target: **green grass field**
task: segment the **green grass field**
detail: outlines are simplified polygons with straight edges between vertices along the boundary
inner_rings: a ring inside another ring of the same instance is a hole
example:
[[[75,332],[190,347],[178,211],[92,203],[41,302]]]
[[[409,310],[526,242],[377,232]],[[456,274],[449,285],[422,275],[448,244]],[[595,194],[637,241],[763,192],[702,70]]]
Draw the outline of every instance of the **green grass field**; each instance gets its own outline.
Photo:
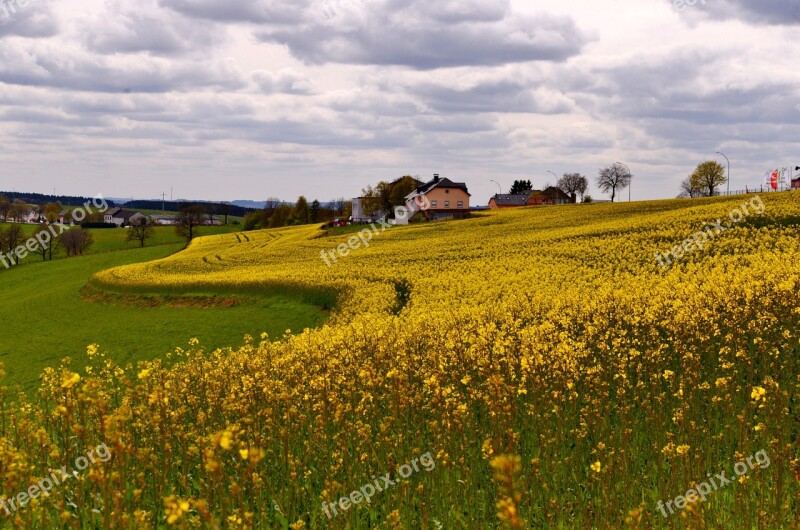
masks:
[[[123,228],[111,228],[107,229],[89,229],[93,236],[95,241],[87,254],[95,254],[113,251],[141,248],[138,241],[126,241],[127,230]],[[146,242],[146,247],[178,244],[184,241],[182,237],[176,234],[174,226],[156,226],[155,231],[155,236]],[[225,226],[200,227],[199,236],[215,235],[236,232],[240,231],[241,227],[230,224]],[[35,255],[29,255],[20,261],[20,265],[24,265],[41,262],[41,256]],[[26,236],[30,236],[38,225],[22,224],[23,231]],[[55,259],[65,258],[65,254],[62,250]],[[0,230],[7,228],[9,223],[0,223]],[[2,266],[0,266],[0,273],[2,273]]]
[[[4,384],[21,386],[26,392],[34,389],[44,368],[57,366],[62,358],[69,356],[80,366],[84,363],[86,345],[97,343],[117,362],[133,362],[160,357],[176,348],[186,346],[190,338],[198,338],[205,347],[212,348],[242,343],[245,333],[257,337],[264,331],[274,337],[282,335],[287,328],[296,331],[321,324],[328,315],[316,307],[276,297],[266,298],[256,292],[248,293],[248,299],[232,307],[181,307],[185,301],[152,307],[145,301],[134,299],[123,300],[87,301],[82,291],[91,275],[109,267],[163,258],[182,249],[182,242],[139,249],[109,251],[126,247],[126,243],[99,235],[114,232],[124,234],[123,230],[110,231],[96,230],[98,241],[94,250],[107,250],[90,256],[20,266],[0,273],[4,300],[0,308],[3,331],[0,335],[0,362],[4,363],[8,376]],[[169,239],[169,234],[160,234],[163,242]]]

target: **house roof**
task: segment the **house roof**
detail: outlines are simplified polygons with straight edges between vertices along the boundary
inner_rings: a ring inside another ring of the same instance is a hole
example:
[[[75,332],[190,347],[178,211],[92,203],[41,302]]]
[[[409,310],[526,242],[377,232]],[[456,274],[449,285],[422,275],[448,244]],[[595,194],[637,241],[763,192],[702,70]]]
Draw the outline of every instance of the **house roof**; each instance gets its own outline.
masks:
[[[468,189],[465,183],[456,183],[447,178],[434,178],[434,179],[420,186],[412,193],[407,196],[407,198],[428,193],[434,188],[451,189],[461,189],[469,195]]]
[[[120,208],[115,208],[110,210],[105,214],[110,216],[115,219],[121,219],[126,221],[135,215],[139,214],[139,212],[124,210]]]
[[[124,219],[122,220],[127,220],[136,215],[140,213],[139,212],[129,211],[127,210],[123,210],[113,216],[115,218]]]
[[[560,189],[554,186],[550,186],[542,192],[544,194],[551,198],[567,200],[571,200],[571,197],[564,192]]]
[[[493,198],[498,205],[511,206],[526,206],[530,195],[506,194],[496,194]]]

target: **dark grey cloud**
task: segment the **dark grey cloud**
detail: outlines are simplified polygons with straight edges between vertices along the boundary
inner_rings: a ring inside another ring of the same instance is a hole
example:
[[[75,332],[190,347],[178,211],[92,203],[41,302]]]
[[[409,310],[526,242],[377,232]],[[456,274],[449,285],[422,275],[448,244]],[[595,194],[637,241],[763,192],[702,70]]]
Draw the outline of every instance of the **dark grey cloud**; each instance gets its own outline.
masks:
[[[161,6],[171,9],[193,18],[198,18],[221,22],[269,23],[274,24],[293,24],[301,22],[305,18],[308,7],[312,4],[312,0],[227,0],[223,1],[215,0],[159,0]]]
[[[114,0],[107,3],[103,11],[82,21],[81,25],[85,45],[88,50],[102,54],[133,53],[146,52],[153,55],[169,56],[176,55],[208,53],[213,46],[224,39],[225,30],[209,22],[187,18],[179,14],[159,7],[159,5],[145,0]]]
[[[342,7],[331,6],[328,12],[314,4],[305,12],[302,24],[290,27],[279,24],[273,24],[258,32],[258,37],[265,42],[285,45],[294,56],[309,64],[342,63],[372,65],[401,65],[422,70],[460,66],[484,66],[536,61],[563,61],[578,54],[588,39],[570,18],[547,15],[524,15],[513,12],[507,2],[485,2],[470,0],[461,5],[448,1],[441,4],[420,0],[377,0],[369,2],[353,1]]]
[[[51,8],[51,0],[29,0],[23,7],[15,0],[0,0],[0,41],[5,37],[16,36],[31,38],[41,38],[55,36],[59,31],[58,21]]]
[[[748,23],[759,24],[794,25],[800,25],[800,2],[794,0],[696,0],[696,4],[692,6],[687,5],[682,11],[690,14],[693,9],[706,13],[716,19],[738,19]]]
[[[93,56],[74,49],[66,49],[43,43],[31,46],[15,45],[0,46],[0,82],[17,85],[35,86],[93,92],[154,92],[187,91],[211,88],[233,90],[242,89],[246,84],[232,62],[218,59],[212,61],[198,60],[173,63],[151,58],[128,59],[121,57]]]
[[[429,108],[442,113],[526,113],[549,114],[570,113],[574,107],[568,99],[559,93],[549,92],[544,84],[521,78],[512,78],[499,75],[491,75],[473,84],[463,87],[456,86],[452,83],[441,83],[425,82],[405,87],[408,92],[417,96]]]

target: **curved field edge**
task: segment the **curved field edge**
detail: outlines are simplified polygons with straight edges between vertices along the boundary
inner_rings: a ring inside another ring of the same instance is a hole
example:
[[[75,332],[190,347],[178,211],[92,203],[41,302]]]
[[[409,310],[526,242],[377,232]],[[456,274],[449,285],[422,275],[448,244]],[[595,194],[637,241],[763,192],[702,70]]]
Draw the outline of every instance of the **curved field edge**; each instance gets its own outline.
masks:
[[[163,304],[147,305],[150,300],[127,300],[127,295],[112,293],[103,301],[86,296],[86,283],[95,272],[124,264],[166,257],[180,250],[181,244],[170,246],[147,247],[34,264],[2,272],[4,301],[0,308],[1,331],[0,336],[0,358],[7,374],[3,383],[12,386],[18,385],[26,392],[33,393],[40,384],[40,376],[46,367],[57,367],[65,357],[71,358],[77,370],[89,362],[86,352],[87,344],[99,344],[108,354],[108,358],[119,365],[160,358],[179,347],[186,347],[190,339],[197,338],[209,347],[243,344],[245,335],[259,336],[265,332],[274,337],[282,337],[287,328],[297,331],[321,325],[328,316],[315,305],[303,304],[291,299],[248,297],[246,303],[228,307],[207,307],[202,303],[171,306],[180,297],[172,297]]]
[[[747,198],[502,212],[471,221],[396,229],[341,262],[336,270],[307,275],[307,283],[340,280],[355,288],[352,317],[276,341],[253,341],[241,348],[205,351],[196,345],[177,356],[181,362],[169,368],[157,361],[122,371],[96,353],[92,371],[78,373],[69,366],[47,373],[38,402],[6,412],[0,457],[34,468],[8,479],[3,491],[13,491],[34,478],[38,469],[67,460],[103,439],[115,455],[110,463],[92,469],[91,480],[69,490],[75,527],[412,528],[513,528],[559,528],[792,528],[800,515],[800,449],[797,444],[800,395],[800,236],[796,194],[765,197],[765,213],[724,233],[662,271],[653,254],[670,249]],[[661,516],[656,504],[682,495],[709,474],[726,471],[762,450],[773,465],[751,469],[747,476],[669,519]],[[389,472],[390,476],[427,452],[437,465],[329,518],[323,508]],[[21,525],[46,526],[62,518],[65,507],[55,495],[19,514]],[[159,269],[175,285],[208,266],[206,248],[200,256],[185,255]],[[260,278],[319,269],[304,266],[313,248],[290,244],[296,259],[268,261]],[[385,313],[380,286],[402,279],[411,282],[410,302],[398,316]],[[230,270],[246,270],[265,256],[245,247],[239,261],[212,242]],[[153,272],[153,264],[131,270],[130,280]]]
[[[113,293],[152,296],[174,295],[181,296],[209,297],[219,295],[253,297],[282,297],[328,310],[335,308],[340,297],[347,294],[344,286],[319,286],[287,280],[276,279],[264,281],[250,281],[227,277],[223,280],[209,280],[207,274],[198,274],[183,278],[181,284],[173,284],[143,281],[132,282],[127,267],[118,267],[94,274],[87,284],[91,287]],[[176,254],[163,259],[141,264],[142,269],[157,269],[204,252],[209,242],[223,246],[249,243],[254,232],[249,233],[200,237],[192,241],[189,246]],[[206,265],[211,263],[204,253],[199,259]],[[282,229],[266,231],[281,234],[292,230]],[[215,255],[211,258],[219,262],[219,256]],[[305,232],[309,229],[302,226],[301,231]],[[210,265],[209,270],[204,272],[214,272]]]

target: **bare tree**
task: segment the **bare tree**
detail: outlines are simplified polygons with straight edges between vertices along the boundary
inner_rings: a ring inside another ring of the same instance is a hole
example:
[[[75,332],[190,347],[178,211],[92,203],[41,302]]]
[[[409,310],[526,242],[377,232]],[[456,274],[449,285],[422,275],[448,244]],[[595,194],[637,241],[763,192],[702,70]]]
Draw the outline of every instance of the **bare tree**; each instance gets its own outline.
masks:
[[[203,224],[205,217],[205,213],[202,207],[197,205],[191,205],[183,207],[176,218],[176,233],[186,239],[187,245],[197,236],[198,227]]]
[[[565,173],[558,181],[557,187],[567,194],[570,195],[572,204],[577,202],[577,195],[580,194],[582,199],[588,188],[588,179],[584,176],[578,173]]]
[[[69,257],[84,255],[87,252],[94,242],[93,235],[88,231],[81,228],[74,228],[62,233],[59,237],[60,240]]]
[[[137,241],[140,243],[140,247],[144,247],[147,240],[153,237],[155,234],[154,222],[152,218],[144,217],[133,220],[127,230],[126,241]]]
[[[338,198],[331,201],[331,206],[333,210],[335,215],[342,216],[344,215],[345,207],[347,201],[343,198]]]
[[[690,175],[691,185],[706,192],[708,196],[713,196],[715,192],[716,188],[727,182],[727,178],[725,174],[725,167],[715,161],[707,161],[698,165],[694,172]]]
[[[16,222],[21,222],[24,215],[28,212],[29,208],[26,202],[20,199],[15,199],[11,205],[10,214]]]
[[[617,192],[622,190],[629,186],[631,182],[632,176],[626,167],[619,163],[616,163],[608,167],[601,169],[596,182],[598,186],[603,193],[611,193],[611,201],[614,202]]]
[[[0,215],[2,215],[3,219],[6,220],[8,215],[11,208],[11,203],[7,197],[3,195],[0,195]]]
[[[678,198],[694,198],[702,196],[703,193],[701,189],[697,187],[693,184],[691,176],[685,179],[681,184],[681,192]]]
[[[62,247],[62,242],[60,237],[54,237],[51,231],[48,227],[39,225],[41,226],[36,229],[31,237],[37,239],[39,243],[36,247],[34,253],[42,257],[42,261],[51,260],[58,254]]]

